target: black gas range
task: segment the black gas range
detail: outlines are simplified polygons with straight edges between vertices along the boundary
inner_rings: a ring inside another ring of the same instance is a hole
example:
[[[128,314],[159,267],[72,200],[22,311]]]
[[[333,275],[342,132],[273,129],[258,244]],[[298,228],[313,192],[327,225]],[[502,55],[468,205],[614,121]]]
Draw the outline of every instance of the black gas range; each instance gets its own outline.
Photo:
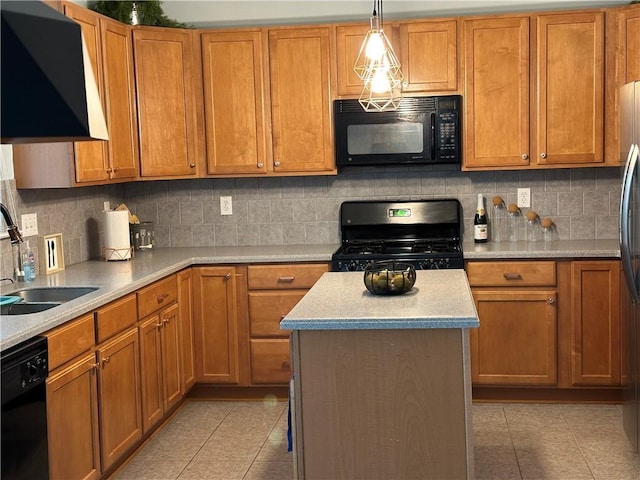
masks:
[[[341,237],[341,247],[332,255],[332,271],[362,271],[371,261],[394,260],[412,264],[417,269],[447,269],[464,267],[461,236],[462,216],[462,208],[458,199],[431,199],[407,201],[354,201],[342,203],[340,211]]]

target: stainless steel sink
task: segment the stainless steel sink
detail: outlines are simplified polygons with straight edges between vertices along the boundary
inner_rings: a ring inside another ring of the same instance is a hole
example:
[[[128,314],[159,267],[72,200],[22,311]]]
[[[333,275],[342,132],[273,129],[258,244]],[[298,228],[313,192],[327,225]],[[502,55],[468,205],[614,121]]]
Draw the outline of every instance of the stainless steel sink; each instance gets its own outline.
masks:
[[[41,312],[55,307],[61,304],[59,303],[16,303],[12,304],[0,306],[0,315],[22,315]]]
[[[9,293],[6,295],[14,296],[18,296],[22,298],[19,304],[28,303],[35,303],[52,302],[58,304],[64,302],[69,301],[97,290],[97,287],[36,287],[32,288],[28,288]]]

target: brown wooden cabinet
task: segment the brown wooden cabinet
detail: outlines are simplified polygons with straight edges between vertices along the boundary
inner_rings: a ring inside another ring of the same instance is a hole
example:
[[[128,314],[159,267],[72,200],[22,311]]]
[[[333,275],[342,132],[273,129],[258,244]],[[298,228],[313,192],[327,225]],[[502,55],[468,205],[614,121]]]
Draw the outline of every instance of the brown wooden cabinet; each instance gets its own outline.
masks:
[[[193,307],[193,285],[191,268],[189,268],[177,273],[178,289],[179,323],[179,331],[181,371],[181,389],[183,396],[195,385],[196,379],[194,351],[195,347]]]
[[[571,261],[571,336],[573,348],[572,353],[572,385],[599,385],[616,386],[621,384],[621,336],[620,297],[621,293],[620,278],[620,262],[616,260],[595,260],[591,261]]]
[[[354,72],[353,67],[358,56],[363,41],[370,27],[368,23],[360,24],[337,25],[336,30],[336,51],[337,93],[340,96],[353,97],[358,97],[361,93],[363,89],[363,82]]]
[[[280,322],[298,302],[328,268],[327,264],[273,264],[269,265],[249,265],[248,270],[248,291],[251,375],[251,383],[255,385],[267,384],[287,385],[291,376],[291,367],[289,355],[289,331],[280,330]]]
[[[270,163],[271,157],[271,139],[269,135],[267,89],[265,85],[264,49],[267,43],[263,40],[264,32],[258,28],[253,30],[215,31],[205,31],[201,34],[205,108],[207,152],[207,174],[213,175],[236,174],[263,174],[273,170]]]
[[[46,333],[49,351],[49,366],[50,372],[46,382],[47,408],[47,424],[50,478],[54,480],[95,479],[101,475],[97,389],[96,362],[94,350],[94,319],[91,313]]]
[[[198,175],[203,157],[201,103],[199,47],[197,41],[197,32],[193,30],[171,29],[152,27],[135,27],[133,33],[140,153],[140,173],[143,178],[194,177]]]
[[[400,54],[401,68],[405,79],[402,89],[404,93],[422,92],[455,91],[458,87],[457,23],[455,19],[439,19],[439,20],[399,22]]]
[[[332,66],[335,53],[335,42],[332,27],[325,26],[302,28],[276,28],[268,30],[269,63],[273,152],[273,171],[282,174],[304,173],[309,174],[326,174],[335,172],[332,126],[332,95],[335,83]]]
[[[21,188],[62,187],[92,185],[135,180],[138,176],[138,146],[131,27],[123,24],[71,3],[64,2],[64,13],[81,26],[82,31],[100,95],[110,141],[90,141],[69,143],[31,144],[14,147],[16,185]]]
[[[101,458],[103,470],[107,469],[138,442],[142,436],[142,426],[140,392],[139,344],[137,328],[133,327],[97,347],[98,377]]]
[[[194,318],[196,378],[199,383],[241,384],[241,366],[244,362],[241,356],[242,348],[240,344],[238,309],[237,285],[242,275],[232,266],[193,267],[194,309]]]
[[[473,384],[504,385],[555,385],[557,380],[557,322],[555,261],[507,262],[469,262],[467,264],[467,272],[480,321],[480,328],[470,330],[472,377]]]
[[[600,11],[586,11],[576,13],[505,17],[464,20],[465,66],[465,169],[502,169],[604,165],[604,94],[605,58],[604,13]]]
[[[137,294],[140,346],[141,370],[141,399],[143,423],[143,429],[145,433],[157,424],[171,408],[182,399],[181,376],[179,307],[177,303],[178,288],[176,275],[171,275],[163,279],[139,290]]]
[[[631,5],[619,9],[618,29],[619,27],[618,43],[621,54],[620,62],[622,66],[621,79],[620,84],[625,84],[634,81],[640,80],[640,5]]]

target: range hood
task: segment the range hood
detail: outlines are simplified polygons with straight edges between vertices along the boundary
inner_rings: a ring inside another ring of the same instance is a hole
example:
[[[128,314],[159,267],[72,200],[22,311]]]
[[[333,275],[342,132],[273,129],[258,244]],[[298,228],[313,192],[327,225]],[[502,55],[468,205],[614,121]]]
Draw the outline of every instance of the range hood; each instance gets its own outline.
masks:
[[[34,143],[85,140],[108,140],[107,129],[95,79],[79,25],[56,10],[39,1],[15,1],[1,0],[0,4],[1,20],[1,68],[2,74],[0,103],[1,113],[0,126],[2,143]]]

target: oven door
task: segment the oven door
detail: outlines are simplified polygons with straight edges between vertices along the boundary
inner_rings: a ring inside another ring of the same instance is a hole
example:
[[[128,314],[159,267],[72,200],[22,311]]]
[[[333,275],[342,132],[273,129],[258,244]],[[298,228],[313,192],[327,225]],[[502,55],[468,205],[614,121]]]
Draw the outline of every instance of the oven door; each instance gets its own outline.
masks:
[[[435,112],[419,111],[365,112],[357,100],[336,100],[334,104],[334,114],[336,161],[338,167],[349,166],[431,163],[435,158]]]

